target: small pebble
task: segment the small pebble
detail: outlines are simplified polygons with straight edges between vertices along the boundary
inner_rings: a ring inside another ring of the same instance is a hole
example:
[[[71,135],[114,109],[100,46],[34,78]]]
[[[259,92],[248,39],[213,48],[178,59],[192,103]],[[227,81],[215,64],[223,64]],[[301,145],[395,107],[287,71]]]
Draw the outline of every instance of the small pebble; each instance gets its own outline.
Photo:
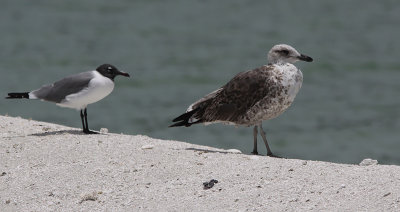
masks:
[[[218,180],[213,179],[208,182],[204,182],[203,184],[204,188],[203,186],[204,189],[208,189],[212,188],[215,184],[216,183],[218,183]]]
[[[2,172],[0,175],[1,176],[5,176],[6,174],[6,172]]]
[[[43,126],[42,131],[48,131],[52,128],[48,127],[44,127]]]
[[[237,154],[241,154],[242,152],[240,150],[236,149],[230,149],[226,150],[228,153]]]
[[[373,160],[373,159],[368,158],[366,159],[365,159],[358,165],[362,166],[377,165],[378,163],[378,161],[377,160]]]
[[[257,155],[252,155],[248,157],[250,158],[248,159],[253,160],[257,160],[261,157]]]
[[[144,145],[140,148],[143,149],[153,149],[154,147],[154,145],[148,144],[149,145]]]
[[[383,197],[389,196],[391,193],[392,192],[389,192],[385,194],[384,193]]]
[[[302,161],[302,165],[307,165],[307,161]]]
[[[98,198],[98,192],[94,192],[90,193],[84,194],[81,195],[81,199],[80,203],[84,202],[85,201],[96,201]]]
[[[104,134],[109,132],[107,128],[101,128],[100,131],[100,133]]]

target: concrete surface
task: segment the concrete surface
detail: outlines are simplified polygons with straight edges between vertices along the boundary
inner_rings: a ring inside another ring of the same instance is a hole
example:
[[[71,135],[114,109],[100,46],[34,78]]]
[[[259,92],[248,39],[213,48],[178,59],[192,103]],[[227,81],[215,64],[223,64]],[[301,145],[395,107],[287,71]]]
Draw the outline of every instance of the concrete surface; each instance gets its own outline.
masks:
[[[243,154],[235,150],[225,150],[179,142],[155,139],[142,135],[128,135],[105,133],[97,135],[83,135],[79,129],[25,119],[0,116],[0,211],[306,211],[400,211],[400,167],[392,165],[378,165],[373,161],[357,165],[275,158]],[[212,179],[219,180],[211,189],[203,189],[203,183]]]

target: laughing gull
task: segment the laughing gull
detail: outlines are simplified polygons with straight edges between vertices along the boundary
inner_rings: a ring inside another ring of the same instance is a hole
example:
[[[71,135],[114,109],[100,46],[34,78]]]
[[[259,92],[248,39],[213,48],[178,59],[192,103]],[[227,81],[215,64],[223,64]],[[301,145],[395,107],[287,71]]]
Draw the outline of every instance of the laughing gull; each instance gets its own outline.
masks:
[[[43,86],[39,89],[30,92],[14,93],[8,93],[7,99],[19,99],[23,98],[30,99],[38,99],[55,103],[59,106],[80,110],[80,114],[84,133],[89,134],[94,134],[97,133],[89,130],[87,119],[87,106],[100,100],[109,95],[112,91],[114,87],[114,79],[118,74],[129,78],[129,74],[118,70],[115,66],[108,64],[104,64],[99,66],[96,70],[84,72],[66,77],[52,84]]]
[[[280,44],[273,47],[268,54],[268,64],[255,69],[239,73],[224,86],[207,95],[190,105],[186,112],[173,120],[174,124],[169,127],[185,126],[188,127],[194,124],[202,123],[206,124],[217,123],[222,123],[240,126],[254,126],[253,132],[254,140],[253,154],[258,154],[257,149],[257,138],[258,128],[265,144],[268,156],[274,156],[268,144],[262,125],[262,121],[272,119],[283,113],[292,103],[302,84],[303,78],[302,72],[292,64],[299,60],[310,62],[314,60],[311,57],[301,54],[291,46],[284,44]]]

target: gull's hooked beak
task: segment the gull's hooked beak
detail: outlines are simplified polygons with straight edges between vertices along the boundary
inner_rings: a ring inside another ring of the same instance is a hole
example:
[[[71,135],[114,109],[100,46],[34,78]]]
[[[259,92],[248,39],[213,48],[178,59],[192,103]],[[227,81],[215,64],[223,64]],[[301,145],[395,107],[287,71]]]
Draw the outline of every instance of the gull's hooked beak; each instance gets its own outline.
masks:
[[[302,54],[299,54],[301,55],[297,57],[298,59],[304,61],[308,62],[312,62],[314,60],[312,58],[306,55]]]
[[[116,71],[118,72],[115,74],[120,75],[127,77],[131,77],[130,76],[128,73],[120,71]]]

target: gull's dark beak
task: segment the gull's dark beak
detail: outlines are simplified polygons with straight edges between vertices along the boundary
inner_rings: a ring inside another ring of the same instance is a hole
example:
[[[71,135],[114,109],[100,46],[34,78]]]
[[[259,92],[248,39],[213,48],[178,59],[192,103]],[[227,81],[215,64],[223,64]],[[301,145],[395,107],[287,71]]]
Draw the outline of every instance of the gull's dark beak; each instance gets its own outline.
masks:
[[[130,75],[128,73],[120,71],[117,71],[117,75],[121,75],[126,77],[130,77]]]
[[[300,54],[302,55],[298,56],[298,59],[304,61],[308,62],[312,62],[314,60],[312,58],[306,55]]]

